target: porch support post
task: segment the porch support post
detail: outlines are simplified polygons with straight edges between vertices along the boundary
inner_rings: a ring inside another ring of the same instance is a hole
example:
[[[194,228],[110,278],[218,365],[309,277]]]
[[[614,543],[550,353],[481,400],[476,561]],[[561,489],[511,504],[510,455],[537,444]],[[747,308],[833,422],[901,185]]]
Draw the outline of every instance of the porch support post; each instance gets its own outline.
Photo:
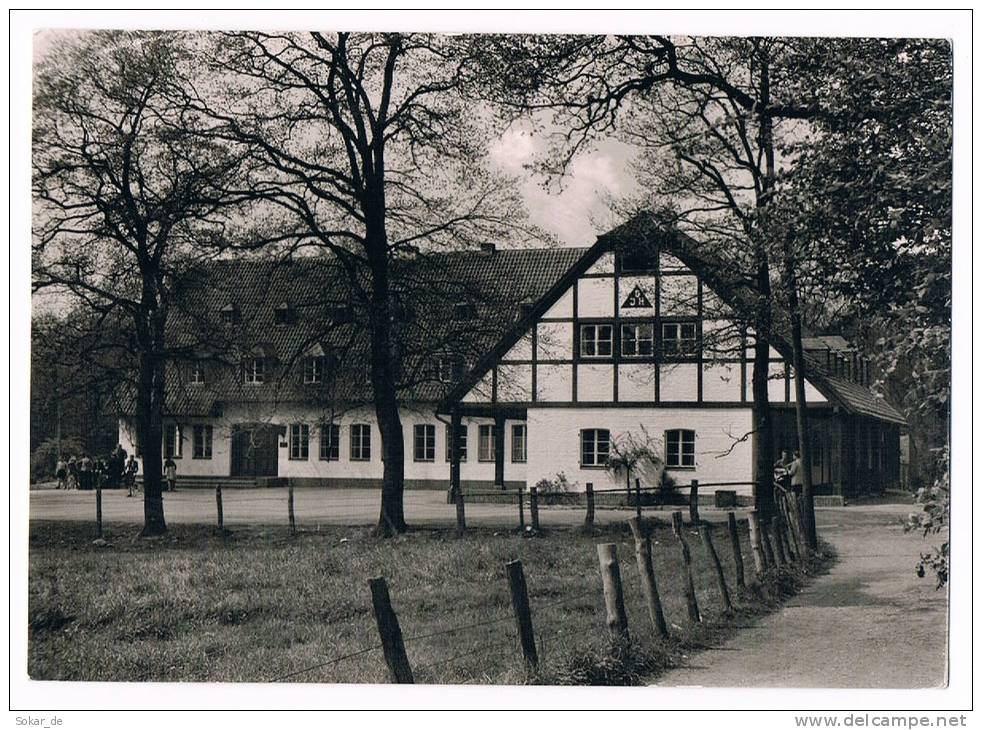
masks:
[[[504,439],[505,423],[505,417],[499,414],[495,414],[494,419],[495,474],[494,483],[499,488],[504,490],[504,451],[505,437]]]

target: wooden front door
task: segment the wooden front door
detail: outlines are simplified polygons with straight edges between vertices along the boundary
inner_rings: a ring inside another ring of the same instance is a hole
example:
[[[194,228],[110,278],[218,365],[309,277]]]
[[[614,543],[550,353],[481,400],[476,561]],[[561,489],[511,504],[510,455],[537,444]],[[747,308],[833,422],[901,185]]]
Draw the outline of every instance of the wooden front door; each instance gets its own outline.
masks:
[[[231,456],[231,476],[250,476],[261,477],[278,476],[278,429],[273,426],[260,424],[256,425],[234,427],[232,433]]]

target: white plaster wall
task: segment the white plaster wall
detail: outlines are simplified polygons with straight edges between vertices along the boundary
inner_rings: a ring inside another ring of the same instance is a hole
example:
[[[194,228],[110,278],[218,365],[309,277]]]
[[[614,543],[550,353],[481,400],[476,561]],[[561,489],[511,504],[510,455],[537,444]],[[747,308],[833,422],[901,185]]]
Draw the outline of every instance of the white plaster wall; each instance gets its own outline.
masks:
[[[667,276],[661,278],[661,299],[660,304],[662,316],[695,316],[698,312],[698,279],[694,276]]]
[[[749,480],[751,476],[751,439],[735,444],[736,440],[751,431],[751,408],[654,408],[626,408],[609,409],[591,408],[530,408],[528,412],[529,448],[527,483],[534,484],[541,479],[553,479],[561,470],[578,491],[584,491],[586,482],[592,482],[596,489],[623,487],[623,481],[600,468],[584,468],[580,466],[580,430],[590,428],[607,428],[614,439],[630,432],[642,439],[641,426],[663,448],[661,442],[665,430],[677,428],[693,429],[696,433],[696,468],[692,470],[669,470],[681,488],[685,487],[691,479],[699,479],[703,484]],[[751,486],[725,487],[747,495],[752,493]],[[725,456],[716,457],[732,447],[732,451]]]
[[[654,392],[655,365],[649,364],[623,364],[618,365],[618,401],[654,401]]]
[[[526,402],[531,401],[532,379],[532,366],[528,364],[515,365],[501,364],[498,368],[498,380],[497,393],[499,402]]]
[[[612,252],[608,252],[601,255],[593,265],[588,269],[586,273],[591,274],[609,274],[614,272],[614,255]]]
[[[471,389],[462,399],[465,402],[490,402],[492,395],[493,374],[490,369]]]
[[[573,297],[573,290],[570,286],[560,297],[544,315],[545,318],[567,318],[572,317],[573,311],[572,305]]]
[[[532,360],[532,335],[529,329],[519,340],[506,354],[502,359],[503,361],[516,360]]]
[[[739,401],[741,397],[741,371],[739,363],[705,363],[703,371],[703,401]]]
[[[589,364],[579,363],[577,373],[577,398],[582,401],[596,401],[609,402],[613,401],[613,364]]]
[[[579,318],[590,317],[612,317],[614,313],[614,278],[612,277],[578,279],[578,292],[577,313]]]
[[[554,322],[538,323],[537,342],[537,359],[544,360],[570,359],[572,352],[573,324],[569,322],[558,323]]]
[[[677,258],[669,253],[661,252],[659,266],[662,271],[675,271],[684,272],[688,271],[687,267]]]
[[[654,306],[656,299],[657,279],[653,277],[633,276],[622,276],[619,285],[619,300],[617,304],[620,318],[652,317],[655,311]],[[637,286],[643,292],[652,306],[648,308],[625,308],[621,307],[624,301]]]
[[[182,457],[174,459],[179,476],[220,476],[229,474],[230,458],[230,424],[223,419],[207,418],[183,418],[178,421],[181,427]],[[194,424],[210,424],[213,428],[212,459],[194,459],[193,454],[193,428]],[[118,441],[129,455],[136,455],[136,436],[135,429],[130,420],[125,418],[119,420],[119,432]],[[142,460],[138,458],[137,461],[142,475]],[[173,419],[165,419],[165,424],[175,423]]]
[[[696,401],[698,394],[698,363],[670,363],[660,365],[660,377],[659,390],[661,401]]]
[[[572,401],[572,365],[538,365],[536,386],[537,394],[537,400],[546,402],[553,401]]]

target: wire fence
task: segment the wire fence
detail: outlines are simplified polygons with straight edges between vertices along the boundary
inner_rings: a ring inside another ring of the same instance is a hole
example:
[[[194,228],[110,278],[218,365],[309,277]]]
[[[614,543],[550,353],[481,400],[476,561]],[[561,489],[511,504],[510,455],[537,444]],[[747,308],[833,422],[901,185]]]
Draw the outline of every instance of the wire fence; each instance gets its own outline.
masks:
[[[483,606],[486,618],[449,624],[407,614],[400,619],[394,606],[399,604],[398,579],[394,601],[389,598],[389,584],[382,576],[373,580],[372,607],[380,641],[326,660],[278,674],[269,681],[293,679],[370,654],[376,670],[384,666],[392,682],[449,681],[469,682],[506,676],[531,678],[544,672],[567,670],[573,658],[586,652],[628,646],[642,638],[668,645],[680,638],[686,627],[728,616],[748,602],[761,601],[759,592],[744,590],[751,583],[762,580],[772,571],[807,566],[812,556],[800,540],[803,523],[789,521],[795,510],[784,504],[775,516],[765,520],[754,512],[745,520],[738,520],[733,512],[727,513],[728,534],[712,528],[706,521],[685,523],[681,511],[673,512],[673,533],[662,533],[657,580],[652,557],[654,522],[631,518],[635,561],[624,555],[619,563],[615,543],[597,544],[597,570],[575,582],[586,589],[567,596],[551,585],[550,570],[531,567],[531,591],[521,561],[513,560],[503,566],[501,584],[489,586]],[[749,580],[744,576],[744,545],[748,545],[746,561]],[[794,499],[790,492],[779,492],[781,500]],[[575,549],[595,548],[586,540]],[[627,616],[635,617],[630,634]]]

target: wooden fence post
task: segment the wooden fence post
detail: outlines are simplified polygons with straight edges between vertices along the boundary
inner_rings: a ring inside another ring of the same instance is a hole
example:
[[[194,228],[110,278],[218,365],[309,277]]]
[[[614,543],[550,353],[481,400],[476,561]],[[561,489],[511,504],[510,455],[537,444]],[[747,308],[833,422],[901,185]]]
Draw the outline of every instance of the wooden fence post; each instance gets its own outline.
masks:
[[[773,521],[771,517],[761,520],[761,533],[765,556],[770,566],[779,566],[782,564],[774,543],[773,532]]]
[[[533,531],[537,532],[540,531],[538,501],[538,487],[532,486],[529,493],[529,501],[531,525]]]
[[[220,484],[216,486],[215,498],[216,497],[217,523],[219,530],[224,529],[223,502],[222,489]]]
[[[97,475],[96,480],[95,494],[96,500],[96,506],[97,538],[103,538],[102,491]]]
[[[698,502],[698,480],[694,479],[690,483],[689,506],[689,515],[690,523],[694,525],[698,525],[700,521]]]
[[[734,512],[730,511],[728,514],[728,527],[731,543],[734,561],[737,587],[741,589],[745,587],[745,581],[743,560],[737,523]]]
[[[519,519],[519,524],[520,528],[524,533],[525,526],[524,503],[522,486],[517,489],[517,495]]]
[[[691,554],[683,532],[683,520],[681,511],[674,511],[672,517],[674,533],[680,544],[683,561],[685,568],[685,590],[689,620],[695,623],[701,622],[701,617],[696,596],[691,564]]]
[[[758,514],[756,511],[749,511],[748,516],[749,535],[757,576],[763,574],[767,567],[766,555],[763,549],[763,544],[762,531]]]
[[[593,484],[588,482],[586,485],[586,514],[584,523],[586,527],[591,527],[594,525],[595,513],[595,508]]]
[[[611,639],[616,642],[627,642],[629,638],[627,618],[624,602],[622,583],[616,551],[616,543],[597,544],[597,549],[601,572],[606,611],[606,620]]]
[[[465,507],[462,486],[458,485],[457,484],[454,495],[456,512],[457,533],[462,536],[466,530]]]
[[[635,554],[643,591],[651,620],[654,627],[662,638],[668,638],[669,634],[653,569],[651,533],[645,527],[639,517],[629,518],[628,523],[635,542]]]
[[[515,615],[523,655],[526,662],[533,669],[537,667],[538,661],[526,583],[522,564],[520,560],[507,562],[506,566],[513,608]]]
[[[288,486],[288,514],[291,533],[296,534],[296,528],[294,506],[294,488],[292,482]]]
[[[708,522],[701,522],[699,528],[700,536],[714,570],[723,606],[725,612],[732,612],[733,607],[728,588],[718,554],[713,543],[712,536],[711,527]]]
[[[640,520],[642,516],[642,494],[640,482],[640,479],[636,478],[635,481],[636,503],[636,517]]]
[[[412,672],[406,653],[402,634],[396,614],[392,608],[388,589],[385,578],[381,576],[368,580],[372,598],[372,604],[382,645],[384,657],[392,679],[396,683],[414,684]]]

